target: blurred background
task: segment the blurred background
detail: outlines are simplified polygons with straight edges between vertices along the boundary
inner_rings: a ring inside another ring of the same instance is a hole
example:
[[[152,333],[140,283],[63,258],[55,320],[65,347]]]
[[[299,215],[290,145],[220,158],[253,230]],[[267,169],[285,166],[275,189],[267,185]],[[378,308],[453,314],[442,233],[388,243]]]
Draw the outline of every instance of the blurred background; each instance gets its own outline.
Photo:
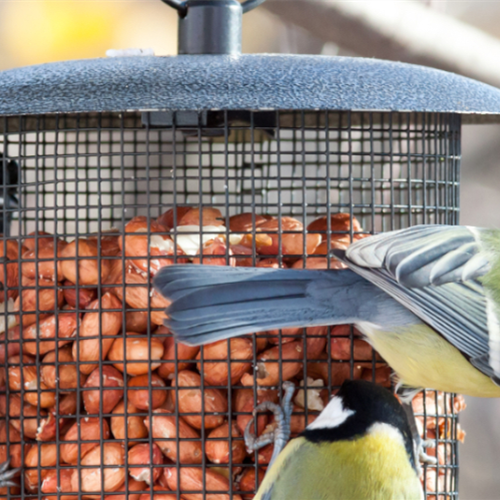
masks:
[[[375,57],[422,64],[456,72],[500,87],[500,2],[483,1],[409,0],[268,0],[264,5],[244,17],[243,52],[299,53]],[[0,69],[71,59],[104,57],[107,49],[152,48],[158,56],[176,54],[177,17],[175,12],[158,0],[3,0],[0,4]],[[462,223],[500,228],[500,125],[479,125],[463,127],[462,202]],[[461,448],[460,496],[462,500],[492,500],[500,498],[500,476],[497,462],[500,458],[500,400],[482,400],[467,398],[468,408],[463,414],[462,425],[467,433],[465,444]]]

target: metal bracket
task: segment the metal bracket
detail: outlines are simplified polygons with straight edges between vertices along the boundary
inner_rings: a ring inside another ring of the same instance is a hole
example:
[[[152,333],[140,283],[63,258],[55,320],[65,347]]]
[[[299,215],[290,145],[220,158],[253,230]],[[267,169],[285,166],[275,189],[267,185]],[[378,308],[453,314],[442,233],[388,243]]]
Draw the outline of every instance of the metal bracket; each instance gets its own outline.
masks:
[[[264,2],[266,0],[247,0],[240,4],[237,0],[161,0],[166,4],[177,10],[179,17],[178,50],[179,54],[218,54],[237,55],[241,53],[241,37],[242,15],[252,10]]]
[[[244,13],[246,13],[252,10],[260,5],[266,1],[267,0],[247,0],[241,4],[243,12]]]
[[[188,6],[188,1],[170,0],[161,0],[166,4],[177,10],[180,16],[183,17],[186,15]],[[242,9],[243,13],[247,13],[260,5],[267,0],[247,0],[241,4]]]
[[[180,130],[184,127],[207,127],[207,112],[205,111],[199,113],[196,111],[177,111],[175,114],[175,124]],[[174,111],[152,111],[150,112],[143,112],[141,119],[144,126],[151,127],[172,127],[174,124]]]
[[[182,2],[177,0],[163,0],[161,1],[168,5],[177,10],[179,14],[179,16],[183,17],[186,15],[187,11],[187,7],[186,2]]]

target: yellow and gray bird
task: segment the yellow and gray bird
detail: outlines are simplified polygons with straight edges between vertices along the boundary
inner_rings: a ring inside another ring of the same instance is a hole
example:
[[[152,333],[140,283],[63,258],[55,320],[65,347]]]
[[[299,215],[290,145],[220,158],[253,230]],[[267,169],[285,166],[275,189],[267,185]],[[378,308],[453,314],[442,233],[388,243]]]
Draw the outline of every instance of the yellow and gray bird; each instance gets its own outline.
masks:
[[[419,480],[410,428],[404,410],[389,390],[370,382],[358,380],[345,382],[318,417],[300,436],[290,441],[268,470],[254,500],[423,500],[423,491]]]
[[[349,267],[344,270],[312,270],[245,268],[183,265],[166,267],[160,270],[153,281],[156,289],[171,302],[166,323],[180,342],[197,345],[235,336],[279,328],[342,324],[355,324],[373,347],[395,371],[401,385],[411,388],[426,388],[481,397],[500,397],[500,231],[461,226],[425,225],[364,238],[354,243],[345,251],[333,250],[334,255]]]

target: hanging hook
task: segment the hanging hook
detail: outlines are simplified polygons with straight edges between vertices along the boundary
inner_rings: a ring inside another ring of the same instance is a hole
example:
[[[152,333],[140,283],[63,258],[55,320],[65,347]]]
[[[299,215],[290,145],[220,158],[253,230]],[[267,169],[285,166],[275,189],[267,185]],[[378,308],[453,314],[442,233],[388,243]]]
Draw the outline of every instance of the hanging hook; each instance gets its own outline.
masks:
[[[187,12],[187,2],[179,0],[161,0],[166,4],[176,9],[181,17],[185,16]],[[266,1],[264,0],[247,0],[241,4],[243,12],[244,13],[248,12],[252,10],[260,5]]]
[[[246,0],[246,1],[242,3],[243,14],[244,13],[246,13],[252,10],[260,5],[266,1],[267,0]]]
[[[183,17],[186,15],[187,11],[187,6],[185,1],[175,0],[162,0],[162,2],[172,7],[178,11],[179,16]],[[251,1],[253,0],[248,0]]]

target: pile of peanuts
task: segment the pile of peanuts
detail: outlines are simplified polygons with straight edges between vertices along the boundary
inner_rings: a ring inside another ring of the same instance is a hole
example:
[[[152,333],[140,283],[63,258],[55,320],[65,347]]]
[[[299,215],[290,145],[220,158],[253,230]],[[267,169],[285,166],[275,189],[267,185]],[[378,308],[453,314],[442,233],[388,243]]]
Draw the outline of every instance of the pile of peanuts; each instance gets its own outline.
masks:
[[[301,222],[291,217],[274,217],[245,213],[226,218],[214,207],[195,208],[180,206],[155,219],[139,216],[129,221],[122,232],[112,231],[68,241],[43,232],[32,233],[22,240],[4,238],[0,250],[6,259],[0,267],[4,313],[0,315],[0,463],[10,456],[12,467],[23,467],[18,486],[10,488],[11,494],[39,495],[46,500],[74,498],[79,491],[84,499],[128,500],[171,500],[175,499],[202,500],[204,490],[210,500],[251,499],[269,464],[273,445],[248,454],[242,435],[256,405],[264,401],[279,402],[281,382],[291,380],[297,385],[291,426],[294,437],[322,411],[333,391],[347,378],[374,380],[390,388],[391,370],[351,326],[288,328],[216,342],[202,348],[176,344],[163,322],[168,302],[151,287],[151,279],[161,267],[178,263],[320,269],[340,269],[344,265],[327,256],[330,248],[347,248],[351,240],[364,237],[359,221],[341,213],[315,219],[305,230]],[[427,437],[445,438],[450,422],[447,417],[427,421]],[[258,436],[275,426],[271,413],[261,413],[256,420]],[[443,442],[436,452],[441,466],[451,459]],[[436,470],[428,468],[426,484],[429,491],[435,482]],[[454,411],[463,409],[463,400],[454,399]]]

